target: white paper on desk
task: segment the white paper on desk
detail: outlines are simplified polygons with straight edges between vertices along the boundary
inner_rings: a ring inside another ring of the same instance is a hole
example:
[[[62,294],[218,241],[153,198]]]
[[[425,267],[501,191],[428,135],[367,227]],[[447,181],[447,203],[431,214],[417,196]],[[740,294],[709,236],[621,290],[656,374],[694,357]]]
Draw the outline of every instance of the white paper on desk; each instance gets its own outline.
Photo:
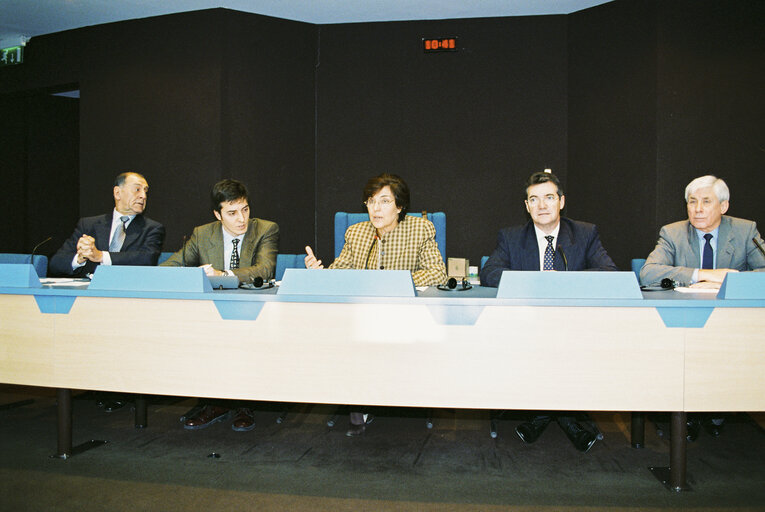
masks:
[[[681,293],[691,293],[698,294],[696,293],[717,294],[720,290],[716,288],[703,288],[681,287],[675,287],[674,290]]]
[[[427,286],[416,286],[415,289],[420,292],[421,292],[427,289],[429,287]]]
[[[40,280],[41,284],[45,286],[60,286],[73,287],[71,286],[80,287],[87,287],[90,283],[90,279],[78,278],[45,278]]]

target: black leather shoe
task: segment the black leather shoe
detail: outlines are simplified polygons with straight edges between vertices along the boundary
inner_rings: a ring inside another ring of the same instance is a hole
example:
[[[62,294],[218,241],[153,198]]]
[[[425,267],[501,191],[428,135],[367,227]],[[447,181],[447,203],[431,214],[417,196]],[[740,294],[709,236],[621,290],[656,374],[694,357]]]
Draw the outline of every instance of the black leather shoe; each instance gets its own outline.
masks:
[[[587,453],[597,440],[596,435],[582,427],[578,422],[572,421],[563,429],[569,439],[578,451]]]
[[[536,416],[532,421],[522,423],[516,427],[515,431],[522,441],[527,444],[531,444],[535,442],[551,421],[551,417],[546,415]]]
[[[232,430],[237,431],[250,431],[255,428],[254,416],[253,412],[248,408],[239,408],[237,411],[231,426]]]
[[[718,437],[722,432],[725,423],[715,424],[712,419],[708,419],[701,422],[702,426],[707,433],[714,437]]]
[[[687,428],[686,435],[686,440],[689,442],[694,442],[698,437],[700,432],[701,424],[700,420],[696,418],[687,419],[686,428]]]
[[[108,413],[113,412],[125,406],[126,402],[119,400],[105,400],[103,403],[103,410]]]
[[[206,428],[217,422],[222,421],[227,418],[231,410],[224,408],[210,405],[206,405],[195,414],[187,419],[184,424],[184,429],[194,430]]]
[[[374,419],[374,415],[370,414],[367,414],[365,423],[358,425],[351,424],[349,428],[346,433],[346,437],[353,437],[362,435],[365,432],[366,426],[372,423]]]

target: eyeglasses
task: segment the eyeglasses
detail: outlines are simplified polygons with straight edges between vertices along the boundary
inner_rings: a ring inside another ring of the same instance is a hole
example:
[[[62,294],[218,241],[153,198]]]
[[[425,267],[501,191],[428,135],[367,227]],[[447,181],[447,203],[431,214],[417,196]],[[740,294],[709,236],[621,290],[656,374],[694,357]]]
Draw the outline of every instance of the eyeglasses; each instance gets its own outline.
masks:
[[[394,199],[388,198],[386,197],[379,200],[369,199],[363,203],[369,208],[374,208],[378,203],[382,208],[387,207],[395,203]]]
[[[545,205],[549,206],[555,204],[559,199],[557,195],[550,194],[541,198],[534,196],[527,199],[528,206],[534,207],[544,202]]]

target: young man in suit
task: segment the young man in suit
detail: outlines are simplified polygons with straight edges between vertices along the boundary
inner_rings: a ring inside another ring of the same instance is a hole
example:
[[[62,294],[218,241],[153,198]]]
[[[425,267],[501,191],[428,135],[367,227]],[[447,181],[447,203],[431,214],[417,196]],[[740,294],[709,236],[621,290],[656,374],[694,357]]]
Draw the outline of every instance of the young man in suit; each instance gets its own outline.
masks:
[[[560,213],[565,204],[565,196],[559,181],[552,173],[536,172],[527,179],[525,205],[531,219],[526,225],[500,229],[496,248],[482,269],[480,275],[481,285],[497,287],[504,270],[539,271],[577,271],[588,270],[615,271],[617,268],[602,246],[596,227],[592,224],[576,221],[561,217]],[[560,413],[555,416],[560,426],[577,449],[584,452],[588,451],[596,441],[595,435],[582,427],[570,413]],[[541,414],[517,427],[516,432],[525,443],[534,443],[552,419],[552,414]]]
[[[50,260],[49,271],[50,275],[84,277],[94,273],[99,265],[156,265],[164,242],[165,232],[163,225],[142,215],[146,207],[149,186],[145,178],[138,173],[126,172],[116,176],[113,188],[115,207],[112,212],[98,216],[82,218],[78,222],[74,232]],[[97,394],[96,403],[108,413],[125,406],[126,400],[123,395],[111,393]]]
[[[640,272],[641,284],[651,286],[661,285],[661,280],[667,278],[682,286],[719,289],[727,273],[765,269],[765,255],[760,247],[765,246],[754,222],[725,215],[729,207],[730,191],[724,181],[712,175],[707,175],[692,180],[685,189],[688,219],[663,226],[660,231],[656,247],[650,254]],[[687,439],[692,442],[697,438],[702,427],[713,437],[720,436],[725,420],[721,417],[711,417],[707,415],[689,414],[687,424]]]
[[[166,266],[201,266],[208,276],[234,275],[243,283],[251,283],[257,276],[266,281],[274,277],[278,249],[279,229],[277,223],[257,218],[250,218],[250,208],[247,190],[244,184],[236,180],[227,179],[214,184],[211,195],[213,213],[217,220],[195,228],[188,242],[161,265]],[[228,417],[231,409],[223,402],[208,402],[184,420],[184,428],[192,430],[205,428]],[[248,407],[238,407],[231,428],[236,431],[248,431],[254,429],[254,415]]]

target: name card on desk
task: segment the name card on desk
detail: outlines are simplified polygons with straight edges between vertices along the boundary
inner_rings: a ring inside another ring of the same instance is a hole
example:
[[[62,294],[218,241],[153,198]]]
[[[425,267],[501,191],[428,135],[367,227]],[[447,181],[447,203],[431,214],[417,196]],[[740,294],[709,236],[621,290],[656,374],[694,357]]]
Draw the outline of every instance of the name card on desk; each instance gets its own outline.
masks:
[[[328,270],[322,269],[303,269],[287,268],[277,294],[286,295],[366,296],[389,297],[415,297],[415,290],[410,271],[402,270],[371,270],[337,269]]]
[[[99,265],[95,272],[88,289],[93,290],[142,291],[179,292],[212,292],[212,287],[202,268],[196,267],[166,267],[144,266],[111,266]]]
[[[35,268],[30,264],[24,264],[4,263],[0,265],[0,287],[40,288],[42,286]]]
[[[741,272],[739,273],[727,273],[725,278],[717,295],[717,299],[765,299],[765,272]]]
[[[543,299],[560,298],[583,299],[643,299],[635,272],[574,272],[504,271],[501,277],[496,298],[512,298]]]

